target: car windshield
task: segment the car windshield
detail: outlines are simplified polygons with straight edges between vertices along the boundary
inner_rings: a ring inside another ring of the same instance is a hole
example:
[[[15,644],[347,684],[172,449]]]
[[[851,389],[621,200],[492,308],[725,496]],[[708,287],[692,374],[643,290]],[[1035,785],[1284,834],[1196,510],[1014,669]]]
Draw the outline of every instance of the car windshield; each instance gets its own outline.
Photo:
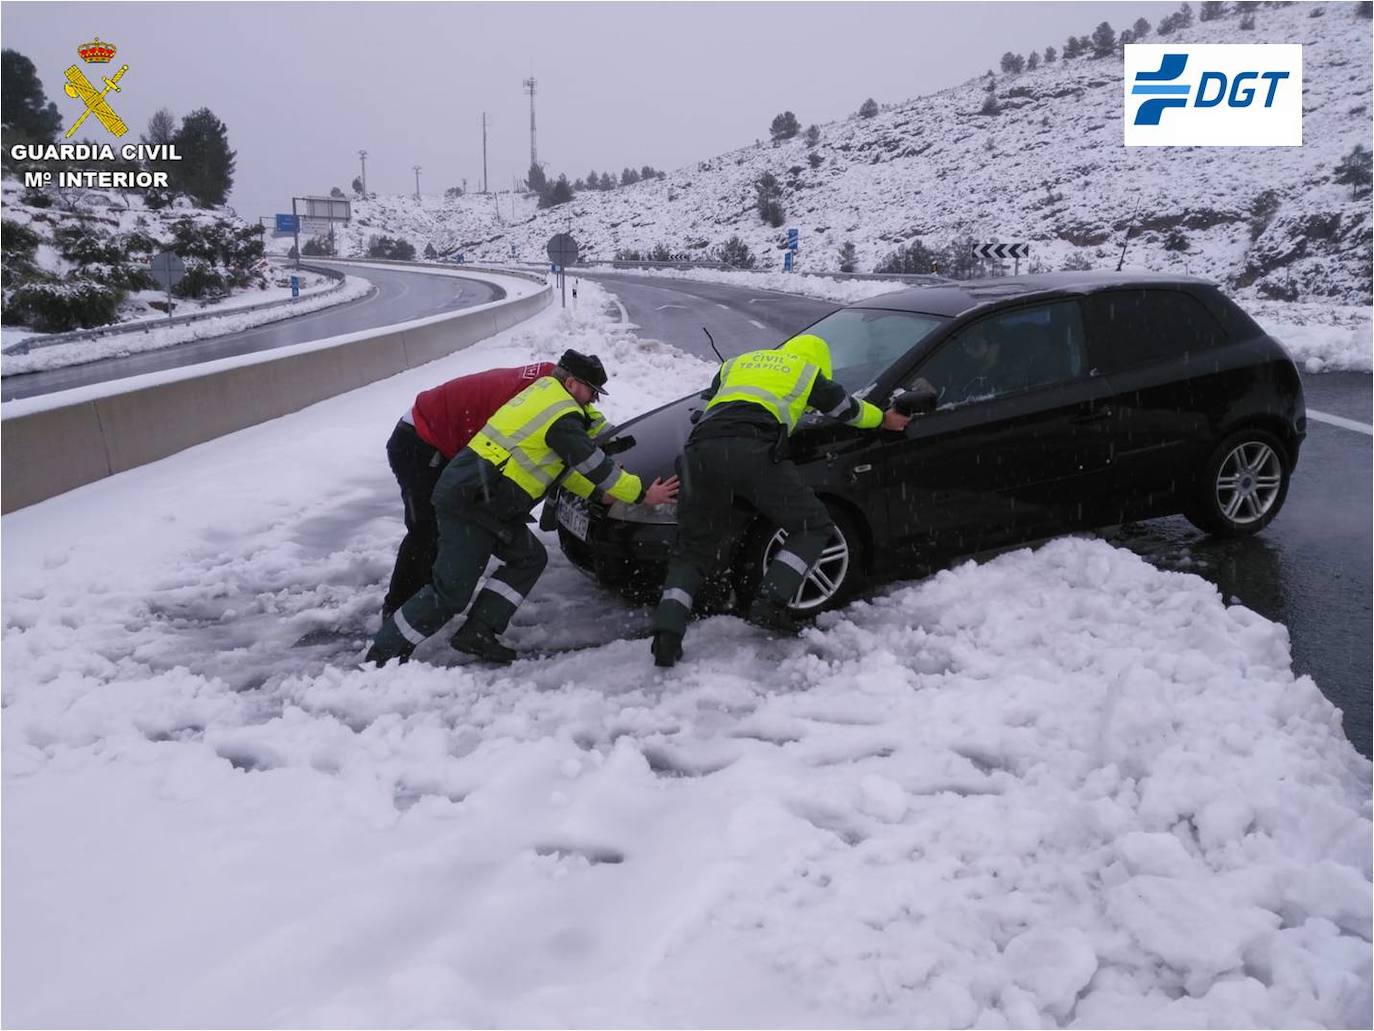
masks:
[[[947,320],[941,316],[903,311],[849,308],[834,312],[805,331],[823,338],[829,344],[833,367],[832,378],[852,393],[871,385],[879,375]]]

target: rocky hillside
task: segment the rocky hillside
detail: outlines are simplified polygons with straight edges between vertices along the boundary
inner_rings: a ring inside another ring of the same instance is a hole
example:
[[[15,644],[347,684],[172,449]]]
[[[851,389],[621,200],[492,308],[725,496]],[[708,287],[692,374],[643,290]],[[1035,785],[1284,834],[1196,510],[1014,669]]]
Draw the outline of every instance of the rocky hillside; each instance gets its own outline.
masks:
[[[533,198],[489,198],[380,198],[355,205],[357,221],[341,235],[341,253],[363,253],[372,234],[404,236],[421,252],[431,243],[440,254],[462,249],[468,260],[539,259],[549,235],[570,230],[590,256],[610,257],[620,248],[646,252],[656,246],[703,256],[733,235],[741,236],[765,267],[780,268],[786,226],[801,232],[800,269],[837,270],[841,245],[853,242],[860,272],[917,239],[935,248],[957,237],[1031,242],[1030,270],[1077,266],[1114,267],[1128,226],[1134,225],[1127,261],[1132,266],[1209,275],[1245,296],[1361,304],[1370,302],[1370,214],[1368,197],[1334,181],[1335,165],[1358,144],[1370,144],[1370,21],[1356,3],[1260,5],[1248,31],[1231,4],[1222,18],[1175,32],[1168,42],[1304,43],[1304,146],[1292,148],[1125,148],[1122,144],[1122,57],[1065,59],[1020,73],[973,79],[939,93],[888,106],[875,116],[824,124],[814,149],[800,136],[777,145],[752,145],[648,181],[606,192],[581,192],[567,205],[536,211]],[[757,213],[755,183],[766,172],[781,182],[782,227],[771,227]],[[982,113],[990,91],[999,112]],[[1153,33],[1140,42],[1165,42]]]

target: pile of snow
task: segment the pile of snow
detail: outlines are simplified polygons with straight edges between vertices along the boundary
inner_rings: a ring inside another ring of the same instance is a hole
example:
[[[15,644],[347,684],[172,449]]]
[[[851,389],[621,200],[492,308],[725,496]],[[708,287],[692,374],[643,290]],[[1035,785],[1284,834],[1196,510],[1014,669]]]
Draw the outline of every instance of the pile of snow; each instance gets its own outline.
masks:
[[[367,234],[401,235],[421,250],[432,242],[441,253],[460,245],[469,260],[540,259],[550,235],[569,230],[590,258],[610,259],[618,249],[649,250],[661,243],[674,253],[702,256],[732,236],[740,235],[765,268],[781,269],[786,226],[800,229],[800,268],[836,271],[844,243],[854,243],[860,271],[872,271],[885,256],[917,239],[936,247],[957,236],[1031,243],[1030,271],[1058,270],[1070,258],[1112,269],[1130,225],[1129,261],[1152,270],[1205,275],[1249,296],[1369,304],[1371,263],[1369,202],[1333,180],[1336,165],[1356,144],[1369,145],[1371,21],[1353,3],[1269,5],[1252,13],[1254,30],[1241,30],[1242,13],[1230,5],[1223,16],[1145,43],[1302,43],[1304,50],[1303,147],[1127,148],[1122,145],[1122,58],[1077,58],[994,79],[999,115],[979,114],[988,92],[986,78],[973,79],[933,95],[893,104],[876,116],[823,124],[814,151],[800,136],[777,145],[748,146],[655,179],[605,192],[580,191],[570,203],[539,211],[530,197],[512,211],[510,198],[472,196],[454,199],[389,197],[354,203],[359,226],[347,245],[365,249]],[[767,171],[782,183],[786,225],[770,228],[756,214],[755,183]]]
[[[4,355],[0,360],[0,372],[9,375],[41,371],[161,349],[175,345],[234,333],[342,304],[368,295],[373,289],[371,281],[348,275],[342,285],[335,288],[337,280],[302,270],[299,274],[303,281],[299,298],[292,303],[257,311],[241,312],[234,310],[245,306],[292,299],[290,286],[275,286],[266,290],[236,294],[217,305],[203,305],[199,310],[209,312],[223,310],[223,314],[188,323],[162,326],[152,318],[142,320],[125,332],[110,333],[96,338],[36,347],[27,354]],[[5,335],[6,344],[37,338],[40,342],[44,334],[22,334],[11,340],[8,330]],[[277,269],[273,279],[285,278]]]
[[[1346,1026],[1367,1023],[1370,1010],[1370,766],[1342,737],[1338,714],[1309,678],[1292,675],[1287,630],[1223,599],[1200,577],[1161,571],[1099,540],[1067,539],[892,587],[823,618],[798,640],[770,640],[732,616],[694,623],[684,664],[666,675],[652,667],[643,633],[649,618],[576,574],[550,540],[550,566],[508,635],[517,647],[566,650],[499,669],[456,663],[440,635],[406,667],[358,668],[401,531],[399,499],[383,458],[384,438],[416,392],[453,375],[555,355],[568,346],[600,353],[612,375],[606,410],[616,421],[705,383],[712,367],[617,325],[603,287],[584,282],[579,300],[441,361],[4,517],[4,1022],[15,1025],[454,1026]]]

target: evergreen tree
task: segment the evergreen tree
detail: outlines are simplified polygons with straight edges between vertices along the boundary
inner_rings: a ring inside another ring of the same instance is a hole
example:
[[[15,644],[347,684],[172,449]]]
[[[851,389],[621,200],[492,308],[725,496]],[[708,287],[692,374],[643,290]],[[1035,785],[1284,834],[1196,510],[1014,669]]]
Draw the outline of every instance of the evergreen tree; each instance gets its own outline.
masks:
[[[426,244],[423,254],[426,259],[433,260],[437,258],[438,254],[432,242]]]
[[[1189,28],[1193,23],[1193,14],[1191,6],[1188,2],[1184,2],[1179,9],[1177,27],[1180,28]]]
[[[17,144],[49,144],[54,142],[63,122],[55,103],[48,101],[32,60],[17,51],[6,48],[0,55],[0,132],[3,136],[3,148],[7,161],[10,146]]]
[[[840,272],[850,273],[854,272],[857,260],[856,249],[852,241],[845,241],[841,248],[839,253],[840,267]]]
[[[536,163],[532,163],[527,172],[527,188],[531,191],[542,194],[548,185],[547,177],[541,166]]]
[[[169,184],[192,199],[198,206],[211,207],[223,204],[232,187],[236,153],[229,149],[227,127],[206,107],[186,115],[173,139],[181,160],[169,165]]]
[[[589,190],[600,190],[599,179],[599,175],[593,170],[587,174],[585,178],[586,188]]]
[[[600,174],[598,189],[602,191],[609,191],[615,188],[615,182],[607,171]]]
[[[351,188],[355,196],[360,197],[362,196],[362,182],[360,177],[354,177],[351,184]]]
[[[776,177],[771,172],[764,172],[755,183],[756,193],[756,207],[761,219],[774,227],[781,226],[786,215],[781,203],[782,189]]]
[[[1037,51],[1032,51],[1025,59],[1025,66],[1027,71],[1034,71],[1039,65],[1041,60],[1040,55]]]
[[[742,269],[751,269],[755,267],[756,260],[745,243],[738,235],[734,235],[718,248],[717,255],[717,260],[732,267]]]
[[[1118,43],[1124,55],[1124,48],[1133,42],[1134,38],[1130,29],[1123,29],[1118,39]]]
[[[639,182],[639,174],[633,169],[627,167],[622,170],[620,181],[620,185],[624,186],[633,184]]]
[[[650,165],[646,165],[641,168],[640,173],[641,181],[645,181],[659,177],[659,173]]]
[[[1094,31],[1092,38],[1093,57],[1100,58],[1111,56],[1115,49],[1116,43],[1116,33],[1107,21],[1103,21]]]
[[[819,153],[813,151],[807,155],[808,163],[812,169],[816,169],[823,163],[824,159]]]
[[[820,131],[817,125],[813,123],[807,129],[804,136],[804,142],[808,148],[813,148],[818,144],[820,137]]]
[[[1056,49],[1052,46],[1047,46],[1044,51],[1044,63],[1047,65],[1055,63],[1058,55]]]
[[[986,96],[979,112],[984,115],[994,116],[1000,113],[1000,106],[997,100],[995,92],[989,92]]]
[[[1362,192],[1368,192],[1371,187],[1371,152],[1358,143],[1335,167],[1334,181],[1343,184],[1350,184],[1352,188],[1352,196],[1357,196]]]
[[[801,129],[797,118],[793,112],[786,111],[774,117],[770,127],[770,135],[773,141],[777,142],[795,137]]]
[[[1219,0],[1205,0],[1200,5],[1198,17],[1201,22],[1208,22],[1222,17],[1224,12],[1224,4]]]
[[[879,107],[876,101],[871,97],[864,101],[858,110],[859,116],[866,119],[876,116],[879,112]]]
[[[546,208],[556,206],[567,202],[573,199],[573,190],[565,174],[560,174],[556,182],[548,185],[541,191],[538,208]]]
[[[1004,73],[1009,73],[1014,74],[1023,71],[1025,66],[1025,59],[1020,55],[1008,52],[1002,56],[1001,63],[1001,68]]]
[[[1063,56],[1066,60],[1076,58],[1079,53],[1078,37],[1070,35],[1066,40],[1063,50]]]
[[[1142,17],[1136,20],[1132,27],[1133,37],[1137,42],[1149,35],[1151,29],[1151,25],[1149,21]]]
[[[333,186],[330,191],[330,197],[335,198],[344,199],[345,195],[342,189],[336,186]]]
[[[176,128],[176,121],[173,112],[165,107],[158,110],[149,120],[145,133],[141,135],[140,142],[149,145],[163,145],[170,144],[175,136]]]

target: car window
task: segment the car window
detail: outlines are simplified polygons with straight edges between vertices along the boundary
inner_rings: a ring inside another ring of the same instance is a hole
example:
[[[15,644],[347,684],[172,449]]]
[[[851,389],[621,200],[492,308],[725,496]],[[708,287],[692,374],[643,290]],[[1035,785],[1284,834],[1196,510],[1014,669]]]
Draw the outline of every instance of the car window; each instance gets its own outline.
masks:
[[[955,334],[915,370],[912,379],[924,379],[936,389],[941,409],[1076,379],[1086,371],[1084,334],[1077,302],[1069,300],[1015,309],[985,317]]]
[[[945,317],[921,313],[889,310],[849,308],[834,312],[805,331],[828,341],[832,359],[832,378],[852,393],[868,385],[939,326],[948,321]]]
[[[1196,298],[1179,290],[1140,290],[1112,291],[1091,295],[1084,300],[1090,334],[1090,361],[1095,370],[1104,374],[1145,364],[1182,357],[1187,353],[1211,348],[1226,337],[1218,322]]]

